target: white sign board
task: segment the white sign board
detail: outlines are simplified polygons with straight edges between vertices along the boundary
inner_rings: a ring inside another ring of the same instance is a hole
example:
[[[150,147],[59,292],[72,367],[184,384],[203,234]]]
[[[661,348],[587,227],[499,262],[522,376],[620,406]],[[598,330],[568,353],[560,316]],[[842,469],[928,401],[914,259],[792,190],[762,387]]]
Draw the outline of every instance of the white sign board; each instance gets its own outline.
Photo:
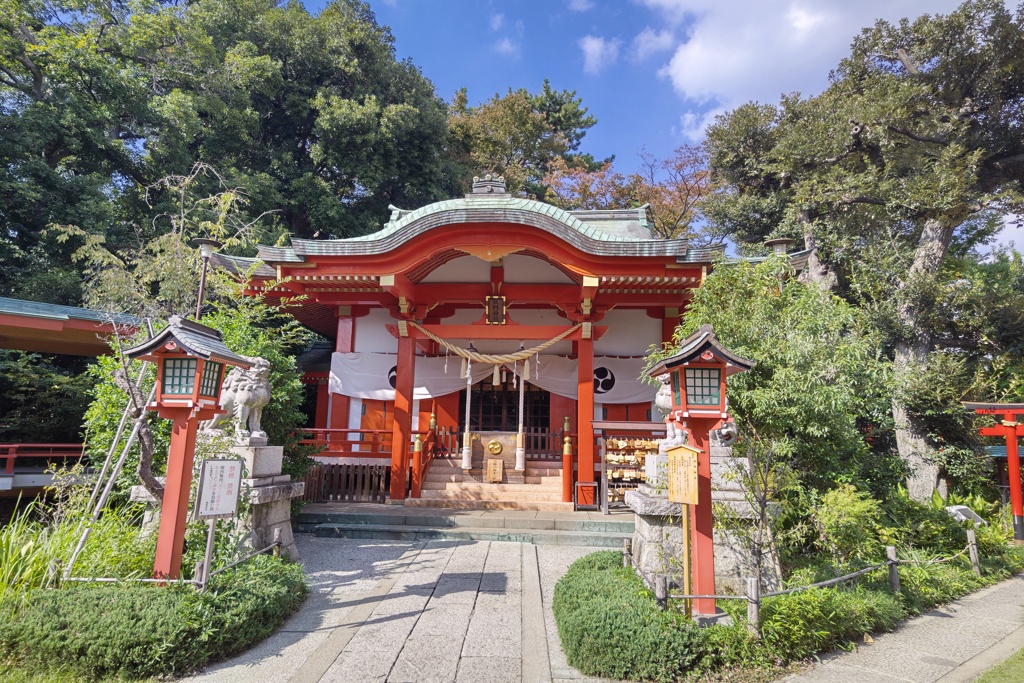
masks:
[[[203,520],[234,517],[236,515],[242,472],[242,461],[230,459],[207,459],[202,462],[197,495],[194,510],[194,519]]]

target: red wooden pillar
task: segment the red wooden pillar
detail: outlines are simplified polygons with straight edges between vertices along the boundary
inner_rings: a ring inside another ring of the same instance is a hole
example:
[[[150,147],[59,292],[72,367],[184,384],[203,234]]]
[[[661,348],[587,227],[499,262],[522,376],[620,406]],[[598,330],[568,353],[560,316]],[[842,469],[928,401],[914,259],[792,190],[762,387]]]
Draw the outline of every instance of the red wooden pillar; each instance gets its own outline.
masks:
[[[692,419],[687,421],[690,427],[691,445],[701,450],[698,456],[698,503],[693,508],[691,517],[692,589],[694,595],[715,595],[715,577],[711,477],[709,432],[718,422],[710,419]],[[700,599],[694,601],[694,613],[704,615],[712,615],[717,612],[714,599]]]
[[[330,403],[329,388],[329,380],[318,379],[317,389],[316,412],[314,422],[314,427],[318,429],[328,428],[328,408]]]
[[[1024,496],[1022,498],[1020,463],[1017,439],[1017,431],[1016,414],[1005,414],[1003,426],[1005,434],[1007,453],[1007,465],[1009,481],[1015,544],[1020,545],[1024,544]]]
[[[331,407],[327,427],[334,429],[350,429],[349,420],[350,397],[334,393],[331,397]],[[355,319],[352,315],[338,316],[335,352],[348,353],[354,351],[355,325]]]
[[[412,431],[412,416],[416,345],[414,337],[399,337],[398,344],[392,448],[392,469],[390,489],[391,501],[404,500],[406,496],[409,462],[409,453]]]
[[[166,471],[167,475],[163,499],[154,566],[154,577],[159,578],[177,579],[179,575],[186,527],[197,429],[199,424],[199,419],[189,419],[191,408],[184,408],[174,417]]]
[[[578,343],[577,430],[578,434],[577,451],[577,481],[588,482],[596,482],[595,475],[594,434],[592,423],[594,418],[593,367],[593,339],[581,339]],[[580,491],[579,504],[594,504],[595,491],[589,487]]]

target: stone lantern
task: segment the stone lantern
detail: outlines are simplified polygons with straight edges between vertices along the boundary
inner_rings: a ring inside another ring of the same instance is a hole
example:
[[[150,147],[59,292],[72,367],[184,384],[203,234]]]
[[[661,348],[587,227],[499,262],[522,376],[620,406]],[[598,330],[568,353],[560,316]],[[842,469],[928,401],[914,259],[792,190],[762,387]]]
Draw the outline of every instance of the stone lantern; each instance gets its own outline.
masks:
[[[125,352],[128,359],[141,359],[154,363],[157,368],[155,400],[146,407],[155,411],[159,416],[174,421],[167,463],[167,472],[154,568],[154,577],[174,579],[179,576],[187,515],[197,433],[200,422],[223,412],[218,405],[226,365],[251,367],[250,359],[232,352],[225,347],[219,331],[173,315],[164,329],[148,341]]]

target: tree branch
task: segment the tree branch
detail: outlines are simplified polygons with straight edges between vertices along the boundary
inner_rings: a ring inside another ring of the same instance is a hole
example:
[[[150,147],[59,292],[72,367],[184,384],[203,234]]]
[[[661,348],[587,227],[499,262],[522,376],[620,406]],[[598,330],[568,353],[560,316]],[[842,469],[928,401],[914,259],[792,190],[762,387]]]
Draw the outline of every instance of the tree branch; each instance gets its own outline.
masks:
[[[913,140],[919,142],[931,143],[946,146],[950,144],[948,139],[919,135],[907,130],[902,129],[892,125],[886,125],[887,130],[900,134]]]

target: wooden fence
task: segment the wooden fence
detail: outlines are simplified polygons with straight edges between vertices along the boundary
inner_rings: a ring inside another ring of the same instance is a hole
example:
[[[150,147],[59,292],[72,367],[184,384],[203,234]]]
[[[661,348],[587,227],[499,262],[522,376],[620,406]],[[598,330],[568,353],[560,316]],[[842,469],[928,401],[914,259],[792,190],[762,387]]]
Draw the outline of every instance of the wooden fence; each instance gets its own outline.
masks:
[[[319,464],[312,467],[307,474],[305,481],[306,485],[303,500],[307,502],[363,502],[384,503],[388,495],[391,469],[390,461],[371,464]]]

